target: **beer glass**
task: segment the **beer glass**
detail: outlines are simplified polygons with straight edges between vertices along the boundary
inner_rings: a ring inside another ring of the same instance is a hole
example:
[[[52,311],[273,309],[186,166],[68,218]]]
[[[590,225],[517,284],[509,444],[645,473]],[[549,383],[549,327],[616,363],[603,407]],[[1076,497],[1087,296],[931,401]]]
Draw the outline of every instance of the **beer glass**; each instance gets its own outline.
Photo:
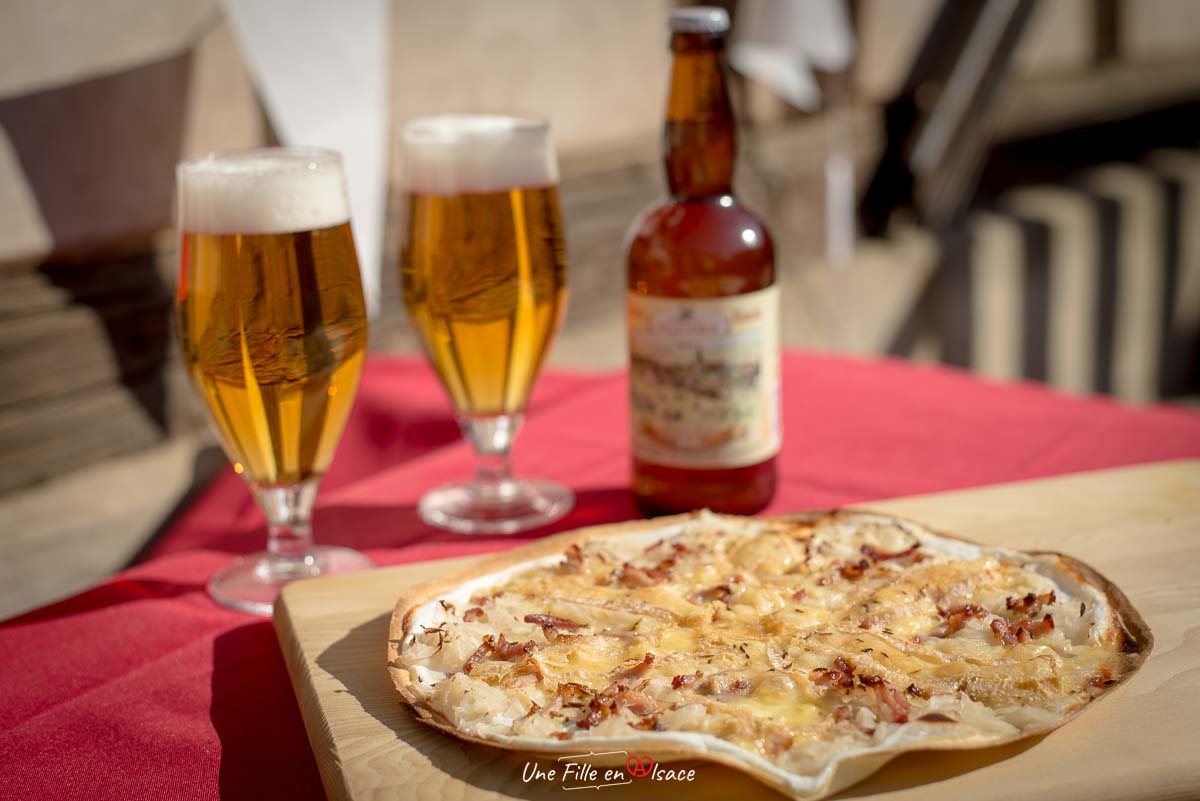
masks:
[[[475,477],[436,489],[423,496],[417,509],[425,522],[461,533],[510,533],[549,523],[565,515],[575,502],[572,492],[552,482],[514,477],[508,458],[528,397],[565,307],[565,255],[557,196],[557,165],[547,121],[516,116],[462,114],[420,118],[407,123],[402,133],[406,198],[406,229],[401,258],[401,281],[407,313],[455,409],[461,429],[476,451]]]
[[[228,607],[269,615],[281,585],[294,579],[371,567],[368,558],[351,549],[314,545],[310,520],[318,485],[332,458],[356,393],[365,355],[367,322],[340,155],[329,151],[297,148],[271,148],[202,156],[177,166],[178,219],[181,236],[177,302],[177,323],[184,362],[234,470],[247,481],[268,521],[267,551],[239,558],[213,576],[208,587],[213,598]]]

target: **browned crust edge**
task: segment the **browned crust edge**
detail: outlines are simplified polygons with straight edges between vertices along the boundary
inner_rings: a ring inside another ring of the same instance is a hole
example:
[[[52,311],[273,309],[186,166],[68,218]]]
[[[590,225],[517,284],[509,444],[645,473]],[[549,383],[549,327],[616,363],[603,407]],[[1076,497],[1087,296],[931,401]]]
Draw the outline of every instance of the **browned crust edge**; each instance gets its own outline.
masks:
[[[797,799],[817,799],[862,780],[898,754],[916,750],[962,750],[994,747],[1046,734],[1058,728],[1126,682],[1141,668],[1153,648],[1154,638],[1148,624],[1121,590],[1092,566],[1058,551],[1022,551],[1026,555],[1054,560],[1059,568],[1075,576],[1082,583],[1098,588],[1109,601],[1113,629],[1119,633],[1121,650],[1132,657],[1132,666],[1092,701],[1050,724],[1001,739],[978,742],[942,740],[915,740],[892,749],[841,759],[824,785],[811,794],[799,796],[779,777],[729,755],[654,744],[657,760],[698,759],[723,764],[753,776],[761,782]],[[420,721],[464,741],[509,750],[551,754],[569,752],[578,748],[577,741],[546,742],[544,747],[535,748],[496,741],[462,732],[437,711],[428,707],[412,690],[409,672],[399,665],[399,645],[408,632],[411,615],[417,607],[468,580],[539,558],[563,552],[568,546],[680,524],[699,516],[699,511],[686,514],[592,526],[556,534],[475,563],[450,574],[413,587],[398,600],[389,625],[388,666],[395,688]],[[865,508],[851,507],[752,519],[762,522],[806,522],[833,516],[871,515],[914,525],[936,536],[984,547],[993,547],[960,536],[944,533],[914,520]],[[629,741],[644,745],[655,742],[652,735],[630,736]],[[745,518],[722,516],[734,521]]]

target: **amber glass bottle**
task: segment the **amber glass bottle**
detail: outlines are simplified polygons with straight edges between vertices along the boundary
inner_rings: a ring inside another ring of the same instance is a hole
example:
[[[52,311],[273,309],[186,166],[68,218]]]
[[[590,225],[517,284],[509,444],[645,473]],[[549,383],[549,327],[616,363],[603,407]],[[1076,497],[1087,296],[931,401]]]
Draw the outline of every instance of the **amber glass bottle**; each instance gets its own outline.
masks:
[[[725,81],[723,51],[729,16],[719,8],[686,8],[671,13],[673,66],[664,133],[664,160],[669,198],[643,213],[632,226],[626,243],[633,459],[632,495],[645,513],[656,514],[707,508],[746,515],[761,510],[773,496],[776,480],[775,458],[780,446],[778,301],[772,240],[763,223],[733,197],[731,185],[736,151],[735,124]]]

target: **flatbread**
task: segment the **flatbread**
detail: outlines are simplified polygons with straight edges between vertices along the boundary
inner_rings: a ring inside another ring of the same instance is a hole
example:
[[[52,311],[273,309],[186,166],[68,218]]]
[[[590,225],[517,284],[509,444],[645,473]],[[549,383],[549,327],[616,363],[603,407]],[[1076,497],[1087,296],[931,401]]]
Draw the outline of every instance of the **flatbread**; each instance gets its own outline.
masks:
[[[700,758],[729,765],[796,799],[818,799],[856,783],[905,750],[990,747],[1051,731],[1130,678],[1152,650],[1152,633],[1124,595],[1091,567],[1060,553],[1001,550],[933,532],[917,523],[864,511],[845,510],[778,518],[746,518],[700,513],[582,529],[547,538],[416,588],[399,600],[391,619],[388,665],[399,695],[423,722],[467,741],[537,753],[619,750],[651,753],[658,762]]]

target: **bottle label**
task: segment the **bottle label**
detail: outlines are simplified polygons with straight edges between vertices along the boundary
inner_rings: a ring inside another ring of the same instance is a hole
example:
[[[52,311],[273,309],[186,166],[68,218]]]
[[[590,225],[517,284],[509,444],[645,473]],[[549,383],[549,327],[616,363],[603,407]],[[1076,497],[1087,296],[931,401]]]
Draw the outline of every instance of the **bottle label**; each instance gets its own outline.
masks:
[[[743,295],[698,299],[651,297],[630,292],[628,296],[632,439],[634,452],[638,460],[671,467],[716,469],[739,467],[759,463],[777,454],[781,444],[779,370],[779,292],[777,283],[765,289]]]

